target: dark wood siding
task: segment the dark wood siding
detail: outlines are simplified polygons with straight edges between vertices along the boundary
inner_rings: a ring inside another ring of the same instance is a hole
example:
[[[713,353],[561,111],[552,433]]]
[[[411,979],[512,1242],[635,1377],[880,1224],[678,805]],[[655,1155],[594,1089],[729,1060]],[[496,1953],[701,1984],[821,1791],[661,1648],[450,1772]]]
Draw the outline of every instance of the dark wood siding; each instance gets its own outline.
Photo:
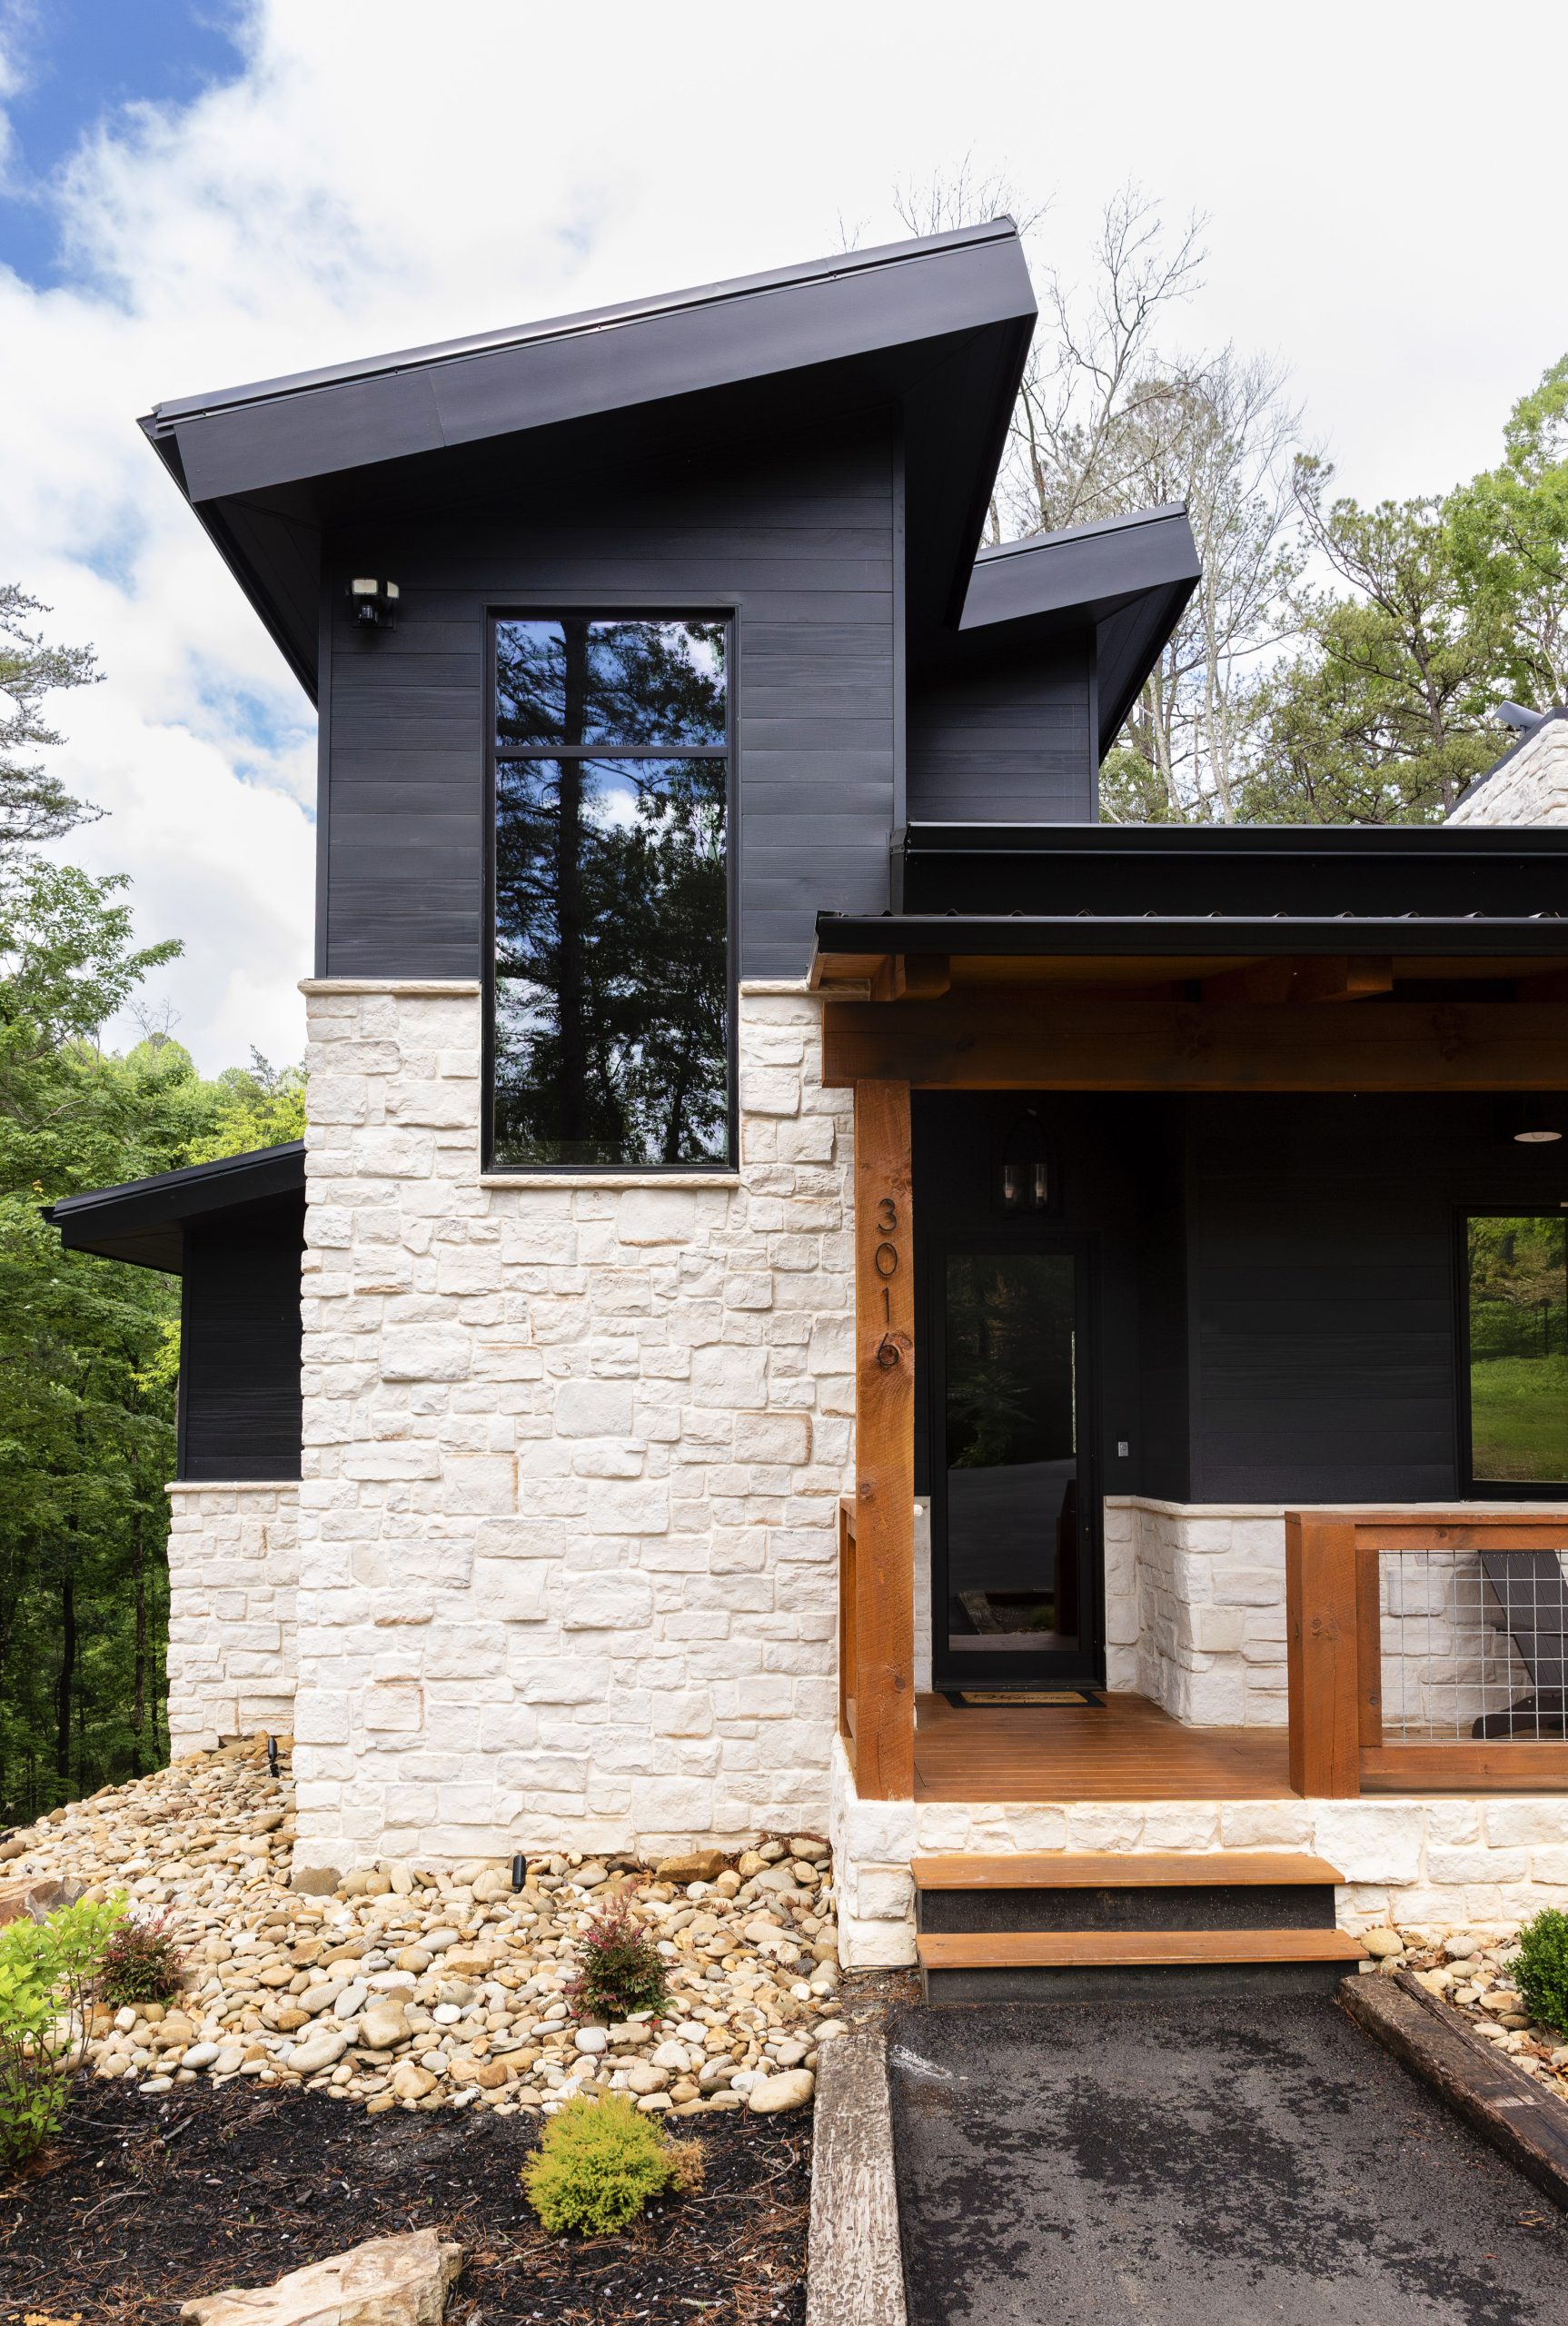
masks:
[[[1025,664],[995,663],[911,690],[908,717],[908,815],[913,820],[1081,823],[1096,815],[1096,762],[1091,740],[1091,660],[1087,647],[1065,641],[1054,649],[1035,648]]]
[[[1568,1199],[1568,1146],[1521,1147],[1503,1137],[1489,1098],[1282,1095],[1173,1098],[1041,1094],[1037,1101],[1058,1146],[1065,1198],[1059,1225],[1092,1238],[1097,1256],[1099,1408],[1104,1490],[1201,1502],[1442,1501],[1457,1496],[1457,1220],[1466,1208],[1553,1211]],[[949,1234],[1026,1240],[1029,1230],[998,1219],[991,1190],[997,1158],[1022,1095],[916,1093],[914,1120],[917,1274],[923,1298],[934,1252]],[[930,1416],[921,1405],[918,1487],[928,1490]]]
[[[1443,1500],[1457,1494],[1455,1218],[1463,1207],[1556,1210],[1568,1193],[1563,1148],[1520,1147],[1500,1137],[1489,1098],[1269,1096],[1187,1100],[1188,1274],[1193,1334],[1191,1496],[1198,1501]]]
[[[809,964],[817,909],[882,910],[896,790],[894,589],[896,449],[891,419],[878,413],[839,423],[829,440],[772,441],[586,475],[571,467],[507,508],[451,508],[379,537],[368,527],[329,542],[326,570],[332,626],[325,801],[327,877],[322,970],[330,975],[475,976],[482,963],[486,613],[497,605],[736,611],[741,975],[801,976]],[[402,589],[397,627],[382,633],[355,629],[340,595],[348,572],[385,571]]]
[[[290,1198],[184,1232],[179,1476],[191,1480],[293,1479],[300,1476],[302,1432],[301,1367],[301,1258],[303,1233],[303,1198]]]

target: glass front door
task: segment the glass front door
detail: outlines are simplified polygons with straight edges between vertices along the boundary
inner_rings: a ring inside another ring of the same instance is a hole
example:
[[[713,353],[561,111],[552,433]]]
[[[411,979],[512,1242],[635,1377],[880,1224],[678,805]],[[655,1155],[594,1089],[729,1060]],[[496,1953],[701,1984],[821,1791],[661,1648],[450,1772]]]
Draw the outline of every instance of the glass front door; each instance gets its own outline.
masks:
[[[937,1405],[933,1467],[933,1665],[937,1687],[1069,1678],[1091,1682],[1099,1675],[1098,1595],[1092,1555],[1095,1539],[1083,1419],[1088,1409],[1082,1257],[1072,1249],[948,1249],[939,1260]]]

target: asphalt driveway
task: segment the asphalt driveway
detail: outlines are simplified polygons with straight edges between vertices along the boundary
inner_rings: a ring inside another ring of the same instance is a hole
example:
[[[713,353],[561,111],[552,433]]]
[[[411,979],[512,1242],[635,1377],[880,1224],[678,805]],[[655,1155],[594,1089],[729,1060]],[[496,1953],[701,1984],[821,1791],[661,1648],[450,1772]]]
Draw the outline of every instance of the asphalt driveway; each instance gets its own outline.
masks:
[[[1568,2219],[1325,1999],[1241,1999],[913,2008],[895,2021],[888,2040],[901,2217],[913,2326],[1568,2326]]]

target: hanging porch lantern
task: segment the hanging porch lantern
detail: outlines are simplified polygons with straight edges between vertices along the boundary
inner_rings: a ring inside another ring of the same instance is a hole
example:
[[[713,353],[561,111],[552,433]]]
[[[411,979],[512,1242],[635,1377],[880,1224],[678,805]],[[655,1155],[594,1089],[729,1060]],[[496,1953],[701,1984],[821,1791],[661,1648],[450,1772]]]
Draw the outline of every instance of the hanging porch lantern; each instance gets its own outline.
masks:
[[[999,1171],[999,1198],[1002,1211],[1010,1216],[1044,1213],[1054,1208],[1057,1197],[1057,1170],[1038,1110],[1029,1108],[1016,1118],[1003,1145]]]

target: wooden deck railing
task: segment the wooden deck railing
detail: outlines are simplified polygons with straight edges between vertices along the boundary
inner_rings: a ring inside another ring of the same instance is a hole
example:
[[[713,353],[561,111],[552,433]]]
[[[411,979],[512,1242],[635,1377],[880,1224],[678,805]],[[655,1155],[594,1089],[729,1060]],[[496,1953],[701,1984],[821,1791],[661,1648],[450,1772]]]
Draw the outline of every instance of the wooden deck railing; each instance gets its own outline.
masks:
[[[1402,1695],[1395,1742],[1385,1716],[1383,1563],[1385,1554],[1450,1555],[1554,1551],[1568,1546],[1568,1512],[1521,1508],[1518,1513],[1292,1511],[1285,1515],[1290,1783],[1305,1797],[1351,1797],[1364,1791],[1568,1791],[1568,1741],[1515,1735],[1475,1737],[1458,1733],[1412,1738],[1408,1691]],[[1548,1734],[1553,1723],[1549,1689],[1543,1689],[1543,1718],[1535,1723]],[[1463,1682],[1457,1664],[1452,1689],[1458,1703]],[[1507,1633],[1509,1621],[1492,1617],[1493,1629]],[[1449,1635],[1445,1654],[1459,1655]]]

